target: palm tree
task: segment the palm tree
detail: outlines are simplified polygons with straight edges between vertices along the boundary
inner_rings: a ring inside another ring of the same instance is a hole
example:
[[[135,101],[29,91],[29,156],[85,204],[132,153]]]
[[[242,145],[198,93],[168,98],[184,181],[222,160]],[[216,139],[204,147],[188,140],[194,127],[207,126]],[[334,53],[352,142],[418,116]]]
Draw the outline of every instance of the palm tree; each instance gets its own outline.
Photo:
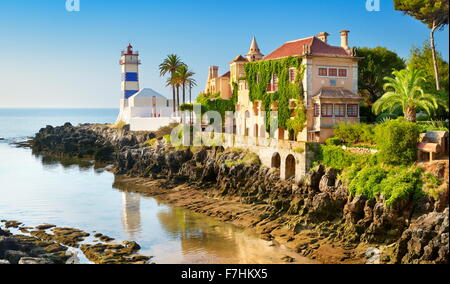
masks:
[[[188,85],[189,81],[195,74],[194,72],[190,71],[186,65],[183,65],[179,67],[176,72],[176,75],[179,79],[182,87],[183,95],[183,104],[187,103],[186,102],[186,86]]]
[[[190,100],[189,98],[190,104],[192,104],[192,88],[195,86],[197,86],[197,83],[195,79],[194,78],[190,78],[188,81],[189,90],[189,94]],[[192,74],[195,75],[195,73]]]
[[[385,111],[391,111],[401,108],[406,119],[411,122],[416,122],[416,117],[417,109],[420,108],[424,109],[428,114],[437,109],[440,102],[436,97],[430,94],[426,94],[420,85],[425,79],[421,70],[420,70],[409,67],[399,71],[393,71],[394,78],[387,77],[383,78],[386,82],[383,89],[387,92],[373,105],[373,110],[375,114],[379,114]]]
[[[171,54],[166,57],[163,62],[159,65],[160,75],[162,77],[169,73],[171,78],[167,81],[172,81],[173,77],[174,77],[176,72],[179,67],[185,65],[181,60],[179,56],[174,54]],[[176,94],[175,85],[171,84],[167,86],[172,86],[173,98],[173,110],[175,113],[177,107],[175,95],[176,97]]]
[[[174,112],[176,112],[179,108],[179,91],[181,84],[180,78],[178,77],[176,73],[174,75],[167,79],[166,84],[166,86],[172,86],[175,95],[174,96]]]

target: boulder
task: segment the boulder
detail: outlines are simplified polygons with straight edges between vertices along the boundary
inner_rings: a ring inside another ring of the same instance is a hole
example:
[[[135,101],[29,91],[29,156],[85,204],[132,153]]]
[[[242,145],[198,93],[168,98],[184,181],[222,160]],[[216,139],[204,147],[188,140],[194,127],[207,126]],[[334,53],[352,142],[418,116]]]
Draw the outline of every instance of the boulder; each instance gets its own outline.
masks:
[[[39,265],[54,264],[52,261],[44,258],[25,257],[24,257],[23,257],[19,260],[18,264],[25,265]]]
[[[335,190],[336,179],[338,174],[338,171],[332,168],[328,168],[325,173],[322,177],[319,184],[319,190],[322,192],[331,192]]]

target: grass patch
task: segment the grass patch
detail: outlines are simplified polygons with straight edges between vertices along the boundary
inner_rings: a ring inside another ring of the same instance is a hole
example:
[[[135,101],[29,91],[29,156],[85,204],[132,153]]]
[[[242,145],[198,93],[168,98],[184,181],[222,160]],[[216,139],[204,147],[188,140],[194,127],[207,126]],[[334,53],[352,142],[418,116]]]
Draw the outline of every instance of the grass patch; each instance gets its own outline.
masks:
[[[261,166],[261,162],[258,155],[254,153],[250,152],[247,152],[242,159],[232,160],[227,160],[225,161],[225,165],[230,168],[234,166],[241,165],[241,164],[247,166]]]
[[[109,126],[110,128],[115,129],[122,130],[127,124],[123,121],[122,120],[117,122],[116,123]]]

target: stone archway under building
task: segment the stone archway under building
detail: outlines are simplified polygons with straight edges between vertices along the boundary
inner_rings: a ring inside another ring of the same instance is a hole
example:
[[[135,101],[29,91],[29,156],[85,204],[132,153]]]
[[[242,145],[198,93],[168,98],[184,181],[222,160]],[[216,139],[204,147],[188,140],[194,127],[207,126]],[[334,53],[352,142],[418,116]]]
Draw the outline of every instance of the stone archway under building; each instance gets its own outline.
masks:
[[[291,154],[290,154],[286,157],[285,170],[285,180],[287,180],[293,177],[295,177],[296,173],[296,161],[295,157]]]
[[[271,167],[273,168],[280,169],[281,167],[281,157],[279,153],[277,152],[273,154],[271,163]]]

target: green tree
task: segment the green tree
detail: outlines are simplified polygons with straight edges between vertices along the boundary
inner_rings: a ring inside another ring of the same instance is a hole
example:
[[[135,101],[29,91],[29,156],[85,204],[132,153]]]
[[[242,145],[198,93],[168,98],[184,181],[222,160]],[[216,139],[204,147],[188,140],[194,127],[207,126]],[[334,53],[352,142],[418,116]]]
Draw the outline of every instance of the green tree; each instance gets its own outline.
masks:
[[[408,66],[415,68],[421,68],[424,72],[425,82],[423,82],[423,88],[426,93],[434,94],[440,100],[444,102],[444,105],[439,107],[436,114],[431,118],[438,119],[442,119],[448,117],[448,112],[447,108],[449,101],[449,64],[444,60],[439,52],[437,52],[436,57],[439,73],[441,90],[437,91],[435,87],[434,76],[435,78],[434,65],[431,48],[428,42],[424,42],[421,47],[413,47],[408,61]]]
[[[382,47],[369,48],[366,47],[362,48],[358,48],[356,55],[363,58],[359,64],[359,90],[365,98],[366,104],[370,106],[383,95],[384,78],[392,76],[392,72],[395,70],[400,70],[405,68],[405,64],[402,58],[400,58],[396,53]]]
[[[190,98],[189,102],[192,104],[193,100],[192,102],[192,88],[195,86],[197,86],[197,83],[195,79],[194,78],[190,78],[188,81],[189,91],[189,98]],[[194,75],[196,74],[194,73],[193,73]]]
[[[172,86],[173,98],[173,111],[175,112],[177,108],[176,95],[176,85],[169,82],[174,82],[178,81],[174,78],[176,72],[179,67],[185,65],[182,61],[178,55],[172,54],[166,57],[163,62],[159,65],[160,75],[162,77],[170,73],[170,77],[167,82],[170,83],[166,86]]]
[[[407,15],[411,16],[425,24],[431,29],[430,36],[430,43],[434,65],[435,81],[437,90],[441,90],[440,83],[439,73],[434,35],[436,30],[443,30],[445,26],[449,24],[449,0],[394,0],[395,9],[403,12]]]
[[[421,70],[408,67],[406,69],[393,72],[394,78],[390,77],[384,78],[387,82],[384,86],[385,93],[373,106],[374,113],[379,114],[385,111],[394,111],[400,108],[402,110],[405,117],[409,122],[416,122],[416,117],[417,109],[421,108],[430,114],[438,108],[438,99],[433,95],[425,93],[420,84],[425,81],[425,79]]]
[[[182,65],[177,69],[176,74],[181,84],[182,88],[183,100],[183,104],[187,103],[186,102],[186,87],[189,86],[189,83],[192,78],[195,74],[194,72],[190,71],[186,65]]]
[[[410,55],[406,64],[414,68],[418,68],[423,69],[424,73],[423,76],[425,77],[426,81],[423,86],[425,91],[431,93],[436,90],[434,80],[434,62],[432,56],[432,50],[430,45],[428,41],[426,41],[420,46],[414,46],[411,50]],[[439,73],[440,82],[441,90],[448,92],[449,74],[449,64],[443,58],[440,52],[436,52],[436,57]]]

